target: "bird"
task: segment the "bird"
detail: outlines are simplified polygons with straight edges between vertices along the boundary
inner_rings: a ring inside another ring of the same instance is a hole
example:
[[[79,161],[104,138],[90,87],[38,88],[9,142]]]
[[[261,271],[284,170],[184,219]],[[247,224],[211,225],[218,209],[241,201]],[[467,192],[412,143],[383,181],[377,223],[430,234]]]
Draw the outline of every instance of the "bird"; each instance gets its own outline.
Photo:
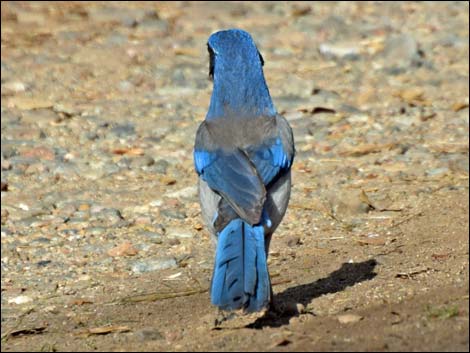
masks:
[[[214,82],[208,110],[205,119],[197,129],[193,153],[195,169],[198,175],[198,188],[202,216],[214,242],[215,248],[215,257],[210,289],[211,303],[223,311],[259,312],[271,307],[273,294],[267,263],[270,242],[272,235],[280,223],[287,209],[291,190],[291,169],[295,154],[294,139],[291,127],[285,118],[276,111],[263,72],[264,60],[250,34],[242,29],[228,29],[213,33],[209,38],[207,44],[209,55],[209,77]]]

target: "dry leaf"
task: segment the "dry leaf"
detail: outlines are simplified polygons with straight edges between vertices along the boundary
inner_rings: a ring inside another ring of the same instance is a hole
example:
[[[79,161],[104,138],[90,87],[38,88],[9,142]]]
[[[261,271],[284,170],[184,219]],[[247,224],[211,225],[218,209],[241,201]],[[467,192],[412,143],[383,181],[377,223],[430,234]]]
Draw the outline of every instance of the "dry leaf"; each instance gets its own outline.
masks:
[[[135,156],[144,154],[144,150],[140,148],[117,148],[112,151],[113,154],[122,155],[133,155]]]
[[[10,336],[30,335],[36,334],[40,334],[44,332],[47,327],[48,326],[42,326],[40,327],[30,328],[26,329],[22,329],[13,331],[8,334]]]
[[[116,332],[120,333],[125,332],[129,332],[130,328],[126,326],[102,326],[104,327],[100,327],[87,329],[85,331],[81,331],[76,334],[79,335],[83,335],[87,336],[94,335],[103,335]]]
[[[457,112],[464,109],[469,107],[469,103],[467,102],[455,102],[452,106],[452,110],[455,112]]]
[[[168,176],[163,176],[160,178],[160,182],[166,185],[171,185],[176,184],[177,180],[173,178]]]
[[[198,57],[200,56],[200,52],[198,49],[194,48],[175,48],[174,50],[174,54],[177,55],[189,56],[194,57]]]

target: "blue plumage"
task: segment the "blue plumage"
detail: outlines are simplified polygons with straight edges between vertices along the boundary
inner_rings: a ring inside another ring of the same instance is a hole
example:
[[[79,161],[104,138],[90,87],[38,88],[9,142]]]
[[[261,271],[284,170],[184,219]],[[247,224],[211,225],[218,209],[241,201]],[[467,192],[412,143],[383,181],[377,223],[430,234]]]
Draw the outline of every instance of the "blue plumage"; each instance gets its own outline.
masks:
[[[217,241],[215,261],[211,289],[211,302],[223,310],[243,309],[247,311],[259,311],[266,307],[271,299],[271,288],[267,264],[267,246],[272,234],[284,215],[290,195],[290,169],[295,154],[292,132],[287,121],[276,112],[265,81],[262,68],[264,62],[250,35],[243,30],[228,30],[215,33],[209,38],[208,45],[210,56],[210,74],[214,81],[214,87],[206,119],[200,126],[197,133],[194,154],[195,168],[200,177],[200,196],[203,215]]]
[[[218,241],[211,290],[211,302],[224,310],[232,310],[244,308],[250,311],[257,311],[268,304],[269,292],[269,281],[264,243],[264,232],[262,226],[251,226],[240,219],[234,219],[218,235]]]

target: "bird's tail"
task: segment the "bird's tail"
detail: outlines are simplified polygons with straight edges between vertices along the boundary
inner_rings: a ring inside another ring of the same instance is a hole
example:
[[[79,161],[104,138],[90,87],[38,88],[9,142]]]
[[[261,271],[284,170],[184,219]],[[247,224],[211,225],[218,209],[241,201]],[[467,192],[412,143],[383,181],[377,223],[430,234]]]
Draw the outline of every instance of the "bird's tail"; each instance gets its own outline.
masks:
[[[265,247],[265,238],[263,226],[252,226],[240,219],[234,219],[218,235],[218,241],[211,287],[211,302],[223,310],[232,310],[243,309],[249,312],[259,311],[268,305],[271,295],[270,284]]]

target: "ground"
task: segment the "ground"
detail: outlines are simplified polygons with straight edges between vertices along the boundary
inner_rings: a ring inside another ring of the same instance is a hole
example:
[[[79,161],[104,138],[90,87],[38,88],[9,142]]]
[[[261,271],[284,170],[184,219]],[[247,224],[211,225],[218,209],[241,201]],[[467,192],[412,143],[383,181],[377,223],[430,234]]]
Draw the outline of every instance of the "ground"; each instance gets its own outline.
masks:
[[[384,3],[247,2],[243,3],[137,2],[1,2],[1,104],[1,273],[2,351],[153,351],[290,350],[383,351],[469,351],[469,30],[468,2]],[[214,259],[210,237],[201,220],[192,155],[195,131],[206,114],[212,87],[208,77],[207,37],[216,30],[237,27],[251,32],[265,61],[264,71],[275,105],[293,127],[297,152],[293,168],[293,187],[289,209],[271,244],[269,260],[276,310],[251,316],[235,315],[216,325],[220,315],[210,304],[208,289]]]

